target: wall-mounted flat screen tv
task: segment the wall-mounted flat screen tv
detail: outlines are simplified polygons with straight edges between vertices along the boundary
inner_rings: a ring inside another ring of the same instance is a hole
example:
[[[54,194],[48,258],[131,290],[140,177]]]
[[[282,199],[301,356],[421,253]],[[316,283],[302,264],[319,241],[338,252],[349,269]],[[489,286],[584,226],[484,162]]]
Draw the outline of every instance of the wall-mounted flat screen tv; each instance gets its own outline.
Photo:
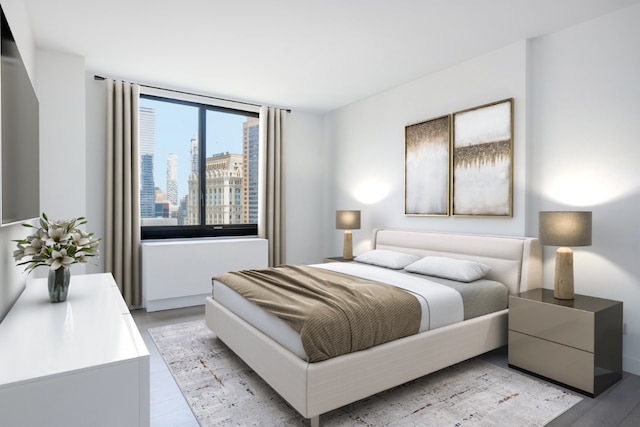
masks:
[[[0,206],[2,214],[2,225],[38,217],[39,213],[39,103],[34,89],[4,13],[0,7],[1,23],[0,112],[2,173],[1,179],[2,202]]]

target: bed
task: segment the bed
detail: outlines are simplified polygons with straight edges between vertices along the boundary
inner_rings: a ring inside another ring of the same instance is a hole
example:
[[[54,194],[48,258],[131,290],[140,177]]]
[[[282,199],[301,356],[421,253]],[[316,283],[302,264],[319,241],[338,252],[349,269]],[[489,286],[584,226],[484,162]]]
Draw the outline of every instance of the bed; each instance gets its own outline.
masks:
[[[261,331],[212,297],[207,297],[205,318],[207,326],[294,408],[304,417],[309,419],[312,427],[319,427],[321,414],[505,345],[507,341],[507,308],[485,314],[378,345],[367,349],[311,363]],[[406,230],[375,229],[372,236],[372,250],[377,249],[410,254],[420,257],[443,257],[485,264],[491,268],[484,279],[503,283],[509,295],[541,286],[541,248],[536,238],[444,233]]]

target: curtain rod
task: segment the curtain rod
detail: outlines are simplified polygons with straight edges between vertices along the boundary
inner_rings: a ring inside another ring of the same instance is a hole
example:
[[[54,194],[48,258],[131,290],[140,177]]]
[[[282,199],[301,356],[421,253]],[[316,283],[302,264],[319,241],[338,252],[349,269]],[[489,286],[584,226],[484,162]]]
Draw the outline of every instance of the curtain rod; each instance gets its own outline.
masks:
[[[143,87],[171,92],[183,94],[188,95],[197,96],[221,101],[230,102],[252,106],[261,107],[261,105],[253,103],[233,100],[217,97],[212,96],[193,93],[177,90],[148,85],[137,83],[138,85]],[[108,78],[98,75],[94,75],[94,80],[105,80]],[[285,109],[286,112],[290,113],[292,109]]]

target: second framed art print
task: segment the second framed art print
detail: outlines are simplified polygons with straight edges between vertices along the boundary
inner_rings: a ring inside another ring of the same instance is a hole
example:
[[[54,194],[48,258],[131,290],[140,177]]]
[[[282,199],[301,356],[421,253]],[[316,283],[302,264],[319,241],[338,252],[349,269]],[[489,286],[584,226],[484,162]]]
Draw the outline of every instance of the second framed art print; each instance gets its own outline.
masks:
[[[453,114],[453,156],[452,207],[453,215],[511,217],[513,206],[512,196],[513,186],[513,98],[461,111]]]
[[[449,215],[450,131],[450,115],[440,117],[411,125],[405,126],[405,215]]]

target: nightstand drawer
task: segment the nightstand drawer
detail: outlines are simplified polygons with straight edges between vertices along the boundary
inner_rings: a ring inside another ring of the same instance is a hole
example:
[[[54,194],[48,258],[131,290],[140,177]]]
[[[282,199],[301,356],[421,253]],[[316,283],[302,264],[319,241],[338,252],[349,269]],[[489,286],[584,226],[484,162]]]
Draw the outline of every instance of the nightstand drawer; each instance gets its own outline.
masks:
[[[594,354],[516,332],[509,331],[508,361],[510,365],[544,376],[591,394],[594,394]]]
[[[519,298],[510,297],[509,304],[509,329],[515,331],[534,336],[550,341],[593,353],[595,349],[594,313],[576,309],[568,309],[560,305],[556,305]]]

